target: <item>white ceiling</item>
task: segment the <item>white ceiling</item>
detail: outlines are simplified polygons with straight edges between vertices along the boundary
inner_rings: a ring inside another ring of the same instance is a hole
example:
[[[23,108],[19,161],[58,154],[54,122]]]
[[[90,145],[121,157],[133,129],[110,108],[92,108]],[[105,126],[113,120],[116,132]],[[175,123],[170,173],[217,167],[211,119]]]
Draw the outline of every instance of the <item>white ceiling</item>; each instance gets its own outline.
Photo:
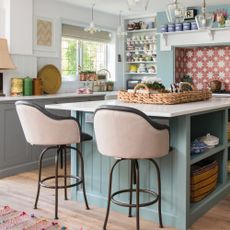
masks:
[[[89,8],[91,8],[93,3],[95,3],[95,10],[96,10],[113,14],[118,14],[122,10],[126,15],[136,13],[134,12],[130,12],[128,11],[127,0],[55,0],[57,1],[70,4],[84,7]],[[172,0],[150,0],[150,2],[148,8],[148,13],[153,13],[164,10],[168,3],[172,2]],[[192,6],[192,7],[201,5],[202,4],[202,0],[180,0],[178,1],[184,4],[182,5],[188,6]],[[207,5],[213,5],[230,4],[230,0],[206,0]]]

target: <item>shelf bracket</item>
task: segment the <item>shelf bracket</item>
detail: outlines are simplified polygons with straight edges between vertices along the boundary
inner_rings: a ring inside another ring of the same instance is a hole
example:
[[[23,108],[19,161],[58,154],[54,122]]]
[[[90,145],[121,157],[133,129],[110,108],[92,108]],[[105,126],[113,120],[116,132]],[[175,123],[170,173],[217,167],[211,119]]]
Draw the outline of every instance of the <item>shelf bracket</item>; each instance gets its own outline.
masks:
[[[214,31],[213,31],[209,29],[208,31],[208,35],[211,41],[212,40],[213,42],[214,38]]]
[[[162,33],[161,35],[164,41],[165,46],[167,46],[168,40],[168,35],[166,33]]]

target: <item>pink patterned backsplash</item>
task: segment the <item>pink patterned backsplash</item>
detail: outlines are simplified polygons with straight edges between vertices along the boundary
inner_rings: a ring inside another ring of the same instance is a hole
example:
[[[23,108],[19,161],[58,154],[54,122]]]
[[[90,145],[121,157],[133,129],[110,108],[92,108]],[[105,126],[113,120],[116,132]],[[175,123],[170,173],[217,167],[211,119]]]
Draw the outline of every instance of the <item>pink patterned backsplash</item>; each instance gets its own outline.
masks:
[[[210,81],[217,79],[223,82],[224,87],[226,91],[230,91],[230,46],[219,46],[217,47],[207,47],[185,48],[176,48],[175,56],[175,74],[176,82],[180,82],[180,80],[184,75],[188,75],[192,77],[194,85],[199,89],[203,89],[207,88]]]

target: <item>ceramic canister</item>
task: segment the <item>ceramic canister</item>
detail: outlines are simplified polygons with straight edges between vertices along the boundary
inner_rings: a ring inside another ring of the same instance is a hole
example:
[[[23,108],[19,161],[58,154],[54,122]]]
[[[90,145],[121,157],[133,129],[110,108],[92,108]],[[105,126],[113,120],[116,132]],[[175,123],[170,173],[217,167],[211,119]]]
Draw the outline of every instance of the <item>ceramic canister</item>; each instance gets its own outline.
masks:
[[[161,31],[162,33],[167,32],[168,32],[168,25],[166,24],[167,25],[162,25],[161,27]]]
[[[183,29],[184,31],[191,30],[191,23],[189,22],[184,22],[183,25]]]
[[[197,23],[195,22],[191,22],[191,30],[197,30],[198,28]]]
[[[175,26],[175,31],[182,31],[183,29],[183,24],[181,23],[176,23]]]
[[[22,96],[23,94],[23,78],[11,78],[11,96]]]
[[[33,95],[42,95],[43,94],[42,87],[42,83],[41,79],[36,78],[34,79],[33,80]]]
[[[175,30],[175,24],[174,23],[170,23],[169,25],[168,23],[168,32],[174,32]]]
[[[33,85],[32,82],[33,82],[32,78],[28,77],[27,77],[23,79],[23,95],[26,96],[31,96],[32,94],[33,89]]]

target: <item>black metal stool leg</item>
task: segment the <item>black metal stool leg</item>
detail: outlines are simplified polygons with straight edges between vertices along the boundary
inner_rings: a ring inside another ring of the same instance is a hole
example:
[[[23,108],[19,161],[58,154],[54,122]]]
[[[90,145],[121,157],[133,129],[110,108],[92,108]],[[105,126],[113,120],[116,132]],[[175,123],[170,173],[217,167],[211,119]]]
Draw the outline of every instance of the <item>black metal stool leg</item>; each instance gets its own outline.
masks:
[[[55,158],[55,219],[58,219],[58,168],[59,158],[59,154],[61,151],[61,149],[59,148],[56,153]]]
[[[132,192],[133,188],[133,180],[134,166],[134,162],[135,161],[131,160],[131,164],[130,177],[130,193],[129,202],[130,206],[129,209],[129,213],[128,217],[132,217],[132,206],[131,208],[132,202],[132,198],[133,190]]]
[[[139,212],[140,208],[139,206],[140,202],[139,198],[140,194],[140,185],[139,181],[140,183],[139,168],[138,162],[139,161],[135,160],[135,166],[136,182],[136,229],[139,230],[140,230],[140,221]]]
[[[63,157],[64,151],[63,153],[63,148],[61,148],[60,155],[60,168],[63,169]]]
[[[84,160],[81,152],[77,149],[77,151],[81,161],[81,170],[82,186],[84,199],[85,201],[86,209],[89,210],[88,202],[87,199],[85,185],[84,170]]]
[[[48,147],[44,149],[41,153],[39,159],[39,169],[38,182],[37,193],[35,202],[34,207],[34,209],[37,209],[37,206],[39,198],[41,186],[40,182],[41,184],[42,169],[42,163],[43,157],[46,152],[51,149],[55,148],[57,147]]]
[[[120,159],[116,161],[112,167],[110,171],[109,182],[108,198],[107,204],[107,208],[106,215],[103,227],[103,230],[106,230],[106,228],[108,221],[110,209],[111,200],[112,190],[112,181],[113,171],[115,167],[118,163],[122,161],[122,159]]]
[[[159,223],[159,227],[162,228],[163,228],[162,216],[161,209],[161,181],[160,170],[158,165],[153,159],[149,159],[155,166],[157,172],[158,188],[158,207]]]
[[[63,146],[62,149],[61,154],[64,154],[64,186],[65,186],[64,191],[64,196],[65,200],[68,200],[67,191],[67,152],[65,146]],[[64,150],[64,153],[63,152]]]

